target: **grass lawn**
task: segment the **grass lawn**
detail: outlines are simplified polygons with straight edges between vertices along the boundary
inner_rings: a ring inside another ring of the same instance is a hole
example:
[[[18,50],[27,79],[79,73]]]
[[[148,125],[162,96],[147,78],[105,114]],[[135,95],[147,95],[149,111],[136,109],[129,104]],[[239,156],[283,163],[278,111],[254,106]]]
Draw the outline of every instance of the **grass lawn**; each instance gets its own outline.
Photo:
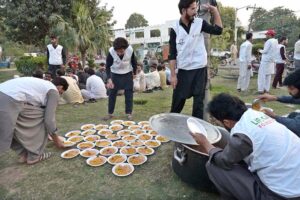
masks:
[[[127,199],[204,199],[210,200],[219,199],[217,195],[199,191],[191,187],[184,183],[174,174],[170,165],[173,153],[173,143],[170,142],[159,147],[154,156],[148,157],[148,161],[141,166],[135,168],[135,172],[130,176],[122,178],[114,176],[111,172],[111,164],[106,164],[101,167],[93,168],[86,165],[85,160],[81,157],[69,160],[62,160],[59,155],[62,151],[55,148],[52,142],[47,145],[47,150],[56,154],[48,160],[32,166],[21,165],[16,163],[17,158],[16,154],[12,151],[0,156],[0,199],[21,199],[23,200],[32,199]],[[105,123],[100,119],[107,114],[107,100],[101,100],[97,102],[80,106],[75,108],[70,105],[59,106],[57,113],[57,121],[61,136],[71,130],[79,129],[81,125],[88,123]],[[148,94],[135,94],[134,99],[145,99],[149,101],[144,105],[134,105],[134,121],[148,120],[152,115],[169,111],[171,102],[172,90],[167,89]],[[225,79],[220,76],[216,76],[212,81],[212,95],[221,92],[229,92],[237,95],[236,89],[236,80],[230,79]],[[268,103],[267,106],[273,108],[276,113],[283,114],[290,112],[298,107],[292,108],[280,103]],[[125,119],[124,110],[124,97],[122,96],[117,99],[115,115],[120,119]],[[248,94],[244,94],[240,97],[247,102],[251,102],[255,98],[256,86],[256,79],[252,79],[251,87]],[[15,72],[6,72],[0,71],[0,82],[10,78]],[[190,114],[192,101],[188,99],[183,113]],[[275,91],[270,92],[274,94],[287,94],[286,89],[279,89]]]

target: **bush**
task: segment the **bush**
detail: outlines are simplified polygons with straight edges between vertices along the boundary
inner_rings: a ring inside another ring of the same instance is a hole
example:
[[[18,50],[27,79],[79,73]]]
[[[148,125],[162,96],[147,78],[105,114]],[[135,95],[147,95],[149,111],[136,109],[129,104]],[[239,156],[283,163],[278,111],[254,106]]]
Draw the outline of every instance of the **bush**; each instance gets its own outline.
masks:
[[[258,55],[259,54],[258,51],[259,49],[263,49],[264,48],[264,44],[262,43],[255,43],[257,44],[253,44],[252,50],[252,54],[254,55]]]
[[[38,69],[40,69],[46,71],[47,71],[48,66],[47,65],[47,60],[46,56],[30,57],[32,56],[24,56],[18,59],[15,63],[18,72],[19,72],[25,75],[26,76],[32,76],[33,72]]]

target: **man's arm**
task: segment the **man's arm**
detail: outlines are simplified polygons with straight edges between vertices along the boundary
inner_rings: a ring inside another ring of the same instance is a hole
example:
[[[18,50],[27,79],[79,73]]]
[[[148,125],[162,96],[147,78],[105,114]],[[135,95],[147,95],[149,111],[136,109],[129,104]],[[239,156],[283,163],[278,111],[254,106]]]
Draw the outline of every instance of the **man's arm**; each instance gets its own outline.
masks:
[[[204,19],[202,27],[202,31],[209,34],[220,35],[222,34],[223,27],[221,18],[218,10],[217,7],[212,6],[208,4],[204,4],[203,6],[213,15],[214,21],[214,25],[209,25]]]
[[[133,74],[136,75],[137,66],[137,62],[134,52],[132,54],[131,60],[131,64],[133,68]]]
[[[264,48],[263,50],[259,50],[260,53],[262,54],[266,54],[270,51],[271,47],[271,43],[269,40],[265,43]]]
[[[175,72],[176,64],[177,51],[176,46],[176,34],[174,30],[172,28],[170,32],[169,47],[169,57],[170,77],[170,81],[173,88],[174,90],[177,84],[177,77]]]
[[[47,46],[47,62],[49,66],[49,50]]]
[[[107,78],[110,79],[111,77],[111,67],[113,64],[113,58],[109,52],[106,60],[106,68]]]
[[[282,103],[287,103],[296,104],[300,104],[300,98],[298,99],[294,98],[291,96],[280,96],[279,98],[278,96],[276,100]]]
[[[252,51],[252,44],[251,43],[247,45],[246,54],[246,58],[248,66],[250,65],[251,67],[251,63]]]
[[[284,125],[293,132],[299,137],[300,137],[300,113],[294,118],[290,118],[286,117],[276,116],[274,117],[276,121]]]
[[[67,61],[66,52],[64,46],[62,50],[62,55],[63,65],[66,65]]]

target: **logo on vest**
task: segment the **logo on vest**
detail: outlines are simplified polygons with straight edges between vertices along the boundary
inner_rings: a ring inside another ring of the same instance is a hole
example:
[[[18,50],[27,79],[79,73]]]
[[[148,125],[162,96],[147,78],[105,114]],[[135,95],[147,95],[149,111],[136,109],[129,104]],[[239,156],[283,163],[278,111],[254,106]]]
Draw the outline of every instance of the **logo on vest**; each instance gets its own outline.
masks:
[[[260,128],[262,128],[274,122],[275,120],[271,118],[266,115],[260,117],[258,117],[252,120],[251,119],[251,123],[259,127]]]
[[[184,40],[185,39],[180,39],[178,43],[176,44],[181,45],[183,45],[185,43]]]

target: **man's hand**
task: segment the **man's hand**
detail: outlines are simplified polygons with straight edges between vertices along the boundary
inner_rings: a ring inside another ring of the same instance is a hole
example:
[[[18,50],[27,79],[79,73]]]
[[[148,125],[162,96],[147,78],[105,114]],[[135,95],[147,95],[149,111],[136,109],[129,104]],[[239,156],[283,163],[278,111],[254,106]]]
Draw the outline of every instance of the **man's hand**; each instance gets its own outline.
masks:
[[[267,94],[262,94],[264,95],[260,95],[256,98],[260,99],[265,102],[270,101],[276,101],[277,99],[277,97],[273,95]]]
[[[248,65],[248,70],[250,70],[252,66],[250,65]]]
[[[58,135],[54,134],[53,133],[52,138],[54,143],[57,148],[64,148],[65,147],[63,143],[63,141],[61,141]]]
[[[61,67],[62,70],[65,70],[65,65],[62,64]]]
[[[114,87],[114,85],[111,79],[108,79],[107,84],[107,88],[109,89],[113,89]]]
[[[175,75],[172,75],[170,81],[173,88],[174,90],[176,88],[178,80],[177,79],[176,73]]]
[[[272,111],[269,109],[262,109],[261,111],[267,115],[272,118],[275,118],[276,116],[276,114]]]
[[[199,134],[199,133],[194,134],[190,132],[190,133],[196,142],[199,146],[195,148],[198,148],[196,149],[204,153],[208,154],[209,151],[213,148],[215,147],[211,144],[210,143],[207,139],[203,134]]]
[[[213,6],[208,3],[206,4],[200,5],[204,7],[203,8],[207,10],[212,13],[216,12],[217,11],[218,11],[217,7]]]

